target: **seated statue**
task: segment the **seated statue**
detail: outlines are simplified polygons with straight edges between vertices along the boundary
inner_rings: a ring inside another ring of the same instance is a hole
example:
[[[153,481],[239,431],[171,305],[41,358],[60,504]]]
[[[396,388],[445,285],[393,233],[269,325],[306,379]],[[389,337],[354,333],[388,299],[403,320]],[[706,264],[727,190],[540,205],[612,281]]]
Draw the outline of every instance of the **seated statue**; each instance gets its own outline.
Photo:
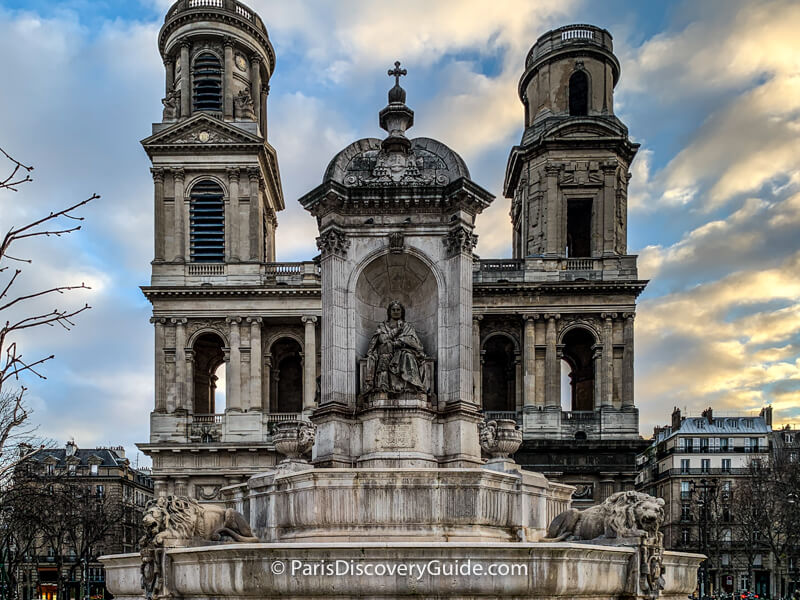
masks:
[[[366,367],[362,384],[362,392],[413,393],[427,393],[427,388],[421,375],[420,365],[426,358],[422,344],[412,326],[405,321],[405,308],[400,302],[392,301],[387,308],[387,319],[379,324],[370,342],[367,353]]]

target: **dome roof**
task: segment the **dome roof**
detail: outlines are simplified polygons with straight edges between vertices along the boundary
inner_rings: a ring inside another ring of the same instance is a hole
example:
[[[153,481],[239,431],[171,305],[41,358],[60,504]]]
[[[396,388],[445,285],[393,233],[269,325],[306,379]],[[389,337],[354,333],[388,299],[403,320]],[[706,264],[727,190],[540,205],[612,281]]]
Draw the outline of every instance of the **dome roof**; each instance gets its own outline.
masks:
[[[364,138],[351,144],[335,155],[326,169],[323,182],[334,181],[349,187],[364,186],[411,185],[444,186],[460,178],[471,178],[468,169],[462,158],[454,151],[444,144],[431,138],[420,137],[410,140],[410,147],[406,153],[388,152],[384,149],[382,140],[375,138]]]

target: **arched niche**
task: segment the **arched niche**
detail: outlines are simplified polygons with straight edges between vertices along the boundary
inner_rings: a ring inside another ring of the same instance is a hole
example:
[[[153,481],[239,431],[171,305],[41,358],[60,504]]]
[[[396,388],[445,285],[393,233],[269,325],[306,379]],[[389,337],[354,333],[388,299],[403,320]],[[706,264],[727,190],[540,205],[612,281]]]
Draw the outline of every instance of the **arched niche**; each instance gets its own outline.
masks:
[[[292,337],[285,336],[277,339],[270,345],[269,350],[272,360],[270,388],[270,411],[276,413],[298,413],[302,411],[303,397],[303,385],[302,348],[299,342]]]
[[[565,367],[562,371],[562,386],[562,407],[574,411],[594,411],[595,397],[595,372],[594,349],[596,342],[595,336],[589,329],[582,327],[574,327],[565,332],[561,340],[563,345],[562,358]]]
[[[516,360],[517,350],[513,338],[504,334],[493,334],[484,341],[482,352],[482,365],[481,369],[482,385],[482,404],[485,411],[494,411],[511,412],[516,410]]]
[[[203,332],[192,341],[193,379],[193,387],[194,395],[192,405],[192,412],[197,415],[206,415],[215,413],[216,409],[215,404],[217,384],[217,370],[225,361],[224,348],[225,342],[218,334],[211,332]]]
[[[419,257],[407,253],[389,253],[378,256],[368,263],[358,276],[355,288],[355,313],[356,353],[359,358],[366,354],[370,340],[378,325],[387,319],[387,307],[391,301],[396,300],[404,304],[406,321],[413,326],[424,348],[426,355],[436,358],[438,345],[438,287],[434,273]]]

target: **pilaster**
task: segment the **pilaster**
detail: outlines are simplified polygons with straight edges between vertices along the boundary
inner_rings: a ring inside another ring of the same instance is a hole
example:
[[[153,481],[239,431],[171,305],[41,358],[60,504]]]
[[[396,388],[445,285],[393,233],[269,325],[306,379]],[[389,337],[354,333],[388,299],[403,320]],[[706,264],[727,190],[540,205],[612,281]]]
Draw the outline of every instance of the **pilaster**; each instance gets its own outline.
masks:
[[[226,371],[226,412],[231,411],[241,411],[242,406],[240,394],[241,392],[241,357],[240,348],[241,344],[240,331],[241,317],[230,317],[225,320],[229,325],[229,334],[230,346],[228,350],[228,367]]]
[[[191,114],[191,67],[189,57],[189,53],[191,45],[189,41],[183,40],[180,45],[181,82],[180,113],[180,119],[187,119]]]
[[[311,411],[315,408],[316,386],[316,329],[317,316],[304,316],[300,319],[304,324],[305,333],[304,344],[304,370],[303,393],[303,412]]]
[[[250,326],[250,386],[249,397],[246,408],[257,411],[262,410],[262,369],[263,365],[262,356],[262,336],[261,334],[262,318],[258,317],[249,317],[247,320]]]

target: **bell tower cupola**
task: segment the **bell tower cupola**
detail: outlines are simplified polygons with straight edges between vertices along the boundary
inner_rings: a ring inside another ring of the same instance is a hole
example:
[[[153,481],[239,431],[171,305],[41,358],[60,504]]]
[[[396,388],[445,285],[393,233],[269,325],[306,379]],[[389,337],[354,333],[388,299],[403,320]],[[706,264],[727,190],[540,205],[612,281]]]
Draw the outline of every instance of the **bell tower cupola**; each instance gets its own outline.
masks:
[[[515,259],[536,256],[586,259],[626,255],[627,251],[627,198],[628,170],[639,146],[629,140],[627,128],[614,114],[613,91],[620,77],[620,64],[613,52],[612,36],[608,31],[594,26],[579,24],[559,28],[543,34],[529,51],[517,91],[525,109],[525,130],[520,144],[511,150],[503,193],[512,200],[513,250]]]

